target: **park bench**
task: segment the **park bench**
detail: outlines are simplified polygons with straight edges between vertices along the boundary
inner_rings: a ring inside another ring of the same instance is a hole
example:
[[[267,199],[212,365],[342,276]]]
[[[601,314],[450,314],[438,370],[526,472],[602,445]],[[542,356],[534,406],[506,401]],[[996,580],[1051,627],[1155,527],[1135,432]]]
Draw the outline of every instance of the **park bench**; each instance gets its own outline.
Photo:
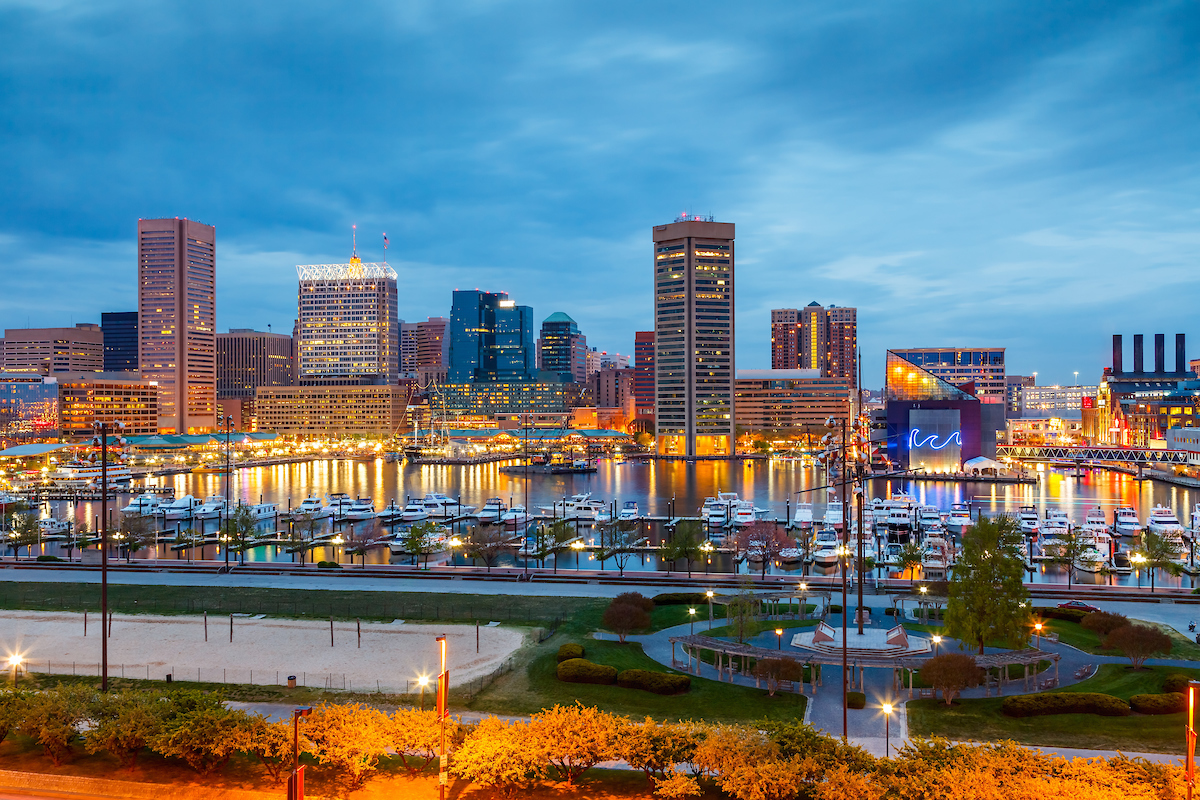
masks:
[[[1049,689],[1056,688],[1058,684],[1058,680],[1055,678],[1047,678],[1039,683],[1039,688],[1043,690]]]

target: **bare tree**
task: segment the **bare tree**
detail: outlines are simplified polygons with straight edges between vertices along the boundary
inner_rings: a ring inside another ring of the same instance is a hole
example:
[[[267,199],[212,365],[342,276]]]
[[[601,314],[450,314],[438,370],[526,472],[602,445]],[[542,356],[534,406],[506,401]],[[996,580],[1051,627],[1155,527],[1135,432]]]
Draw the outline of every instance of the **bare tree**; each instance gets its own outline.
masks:
[[[757,521],[743,528],[738,534],[738,546],[748,557],[752,554],[762,559],[762,568],[761,572],[764,577],[768,565],[777,559],[784,548],[789,547],[789,540],[785,533],[773,522]]]
[[[633,520],[620,520],[615,522],[608,523],[603,527],[602,540],[604,544],[598,554],[598,559],[602,561],[612,558],[619,568],[619,576],[623,576],[624,569],[637,548],[645,542],[645,538],[640,531],[640,523]]]
[[[503,554],[514,549],[509,541],[510,535],[500,526],[473,526],[468,532],[468,546],[467,553],[473,558],[477,558],[483,561],[489,572],[492,567],[496,565]]]

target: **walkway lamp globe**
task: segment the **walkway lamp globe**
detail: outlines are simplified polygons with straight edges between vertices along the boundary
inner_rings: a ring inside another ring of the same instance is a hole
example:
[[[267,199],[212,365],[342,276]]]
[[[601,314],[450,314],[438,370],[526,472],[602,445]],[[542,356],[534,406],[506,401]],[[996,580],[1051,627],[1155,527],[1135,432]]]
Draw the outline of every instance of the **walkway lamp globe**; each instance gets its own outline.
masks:
[[[885,758],[890,756],[890,717],[894,710],[894,706],[890,703],[883,703],[882,710],[885,716]]]
[[[696,611],[695,607],[689,607],[688,611],[690,623],[691,628],[690,633],[694,634],[694,622]]]
[[[7,661],[12,673],[12,682],[14,687],[16,686],[17,674],[23,660],[20,654],[14,654],[9,657]]]
[[[781,651],[781,645],[783,630],[782,628],[776,628],[774,631],[777,637],[777,649]]]
[[[941,635],[933,635],[932,639],[935,649],[935,655],[937,655],[939,651],[941,642],[942,642],[943,638]]]
[[[1142,566],[1146,563],[1147,559],[1145,555],[1141,553],[1135,553],[1130,556],[1130,560],[1135,566],[1138,577],[1138,587],[1140,590],[1141,580],[1141,574]]]
[[[580,567],[581,557],[581,552],[584,547],[582,540],[576,540],[570,545],[575,552],[577,573]]]
[[[1040,637],[1042,632],[1043,626],[1043,622],[1036,622],[1034,625],[1037,637],[1037,646],[1040,650]]]
[[[418,683],[420,688],[421,706],[421,712],[425,710],[424,698],[425,690],[429,682],[428,676],[423,675],[418,678]]]

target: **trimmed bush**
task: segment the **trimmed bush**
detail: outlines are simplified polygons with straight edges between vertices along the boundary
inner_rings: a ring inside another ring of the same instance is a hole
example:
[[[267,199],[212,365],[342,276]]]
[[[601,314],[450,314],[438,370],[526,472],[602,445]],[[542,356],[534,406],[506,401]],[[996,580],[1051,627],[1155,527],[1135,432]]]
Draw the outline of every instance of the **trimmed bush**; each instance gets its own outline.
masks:
[[[1185,675],[1176,673],[1167,676],[1164,680],[1163,689],[1163,693],[1182,693],[1186,694],[1188,684],[1191,679]]]
[[[689,676],[680,674],[673,674],[637,669],[631,669],[620,672],[617,676],[617,684],[623,688],[643,690],[662,695],[673,695],[688,691],[690,687],[691,680]]]
[[[883,610],[883,614],[887,616],[896,616],[899,609],[890,607]]]
[[[1185,693],[1172,692],[1160,694],[1142,694],[1131,697],[1129,703],[1133,710],[1141,714],[1170,714],[1183,712],[1187,710],[1187,700]]]
[[[560,646],[557,655],[557,663],[561,663],[570,659],[583,658],[585,654],[584,648],[580,644],[572,643],[566,643]]]
[[[847,693],[847,704],[849,709],[864,709],[866,704],[866,695],[861,692],[851,691]]]
[[[831,604],[829,607],[829,613],[834,614],[840,614],[842,611],[842,606],[839,604]]]
[[[556,677],[561,681],[566,682],[605,685],[610,685],[616,682],[617,676],[617,668],[609,666],[597,664],[581,658],[575,658],[559,663],[556,670]]]
[[[318,568],[325,569],[342,569],[341,564],[336,562],[326,561],[320,561],[317,565]]]
[[[1081,623],[1083,618],[1087,616],[1090,612],[1074,609],[1066,609],[1054,607],[1035,607],[1033,613],[1035,618],[1060,620],[1070,622]]]
[[[1131,712],[1130,705],[1120,698],[1101,693],[1079,693],[1053,692],[1051,693],[1023,695],[1005,697],[1002,702],[1002,712],[1007,716],[1018,718],[1045,715],[1068,714],[1094,714],[1102,716],[1128,716]]]
[[[703,593],[698,592],[694,593],[675,592],[659,594],[652,598],[652,602],[656,606],[683,605],[689,605],[693,606],[707,603],[709,598]]]
[[[51,555],[40,555],[36,557],[36,561],[41,562],[60,562],[64,560],[59,557]]]

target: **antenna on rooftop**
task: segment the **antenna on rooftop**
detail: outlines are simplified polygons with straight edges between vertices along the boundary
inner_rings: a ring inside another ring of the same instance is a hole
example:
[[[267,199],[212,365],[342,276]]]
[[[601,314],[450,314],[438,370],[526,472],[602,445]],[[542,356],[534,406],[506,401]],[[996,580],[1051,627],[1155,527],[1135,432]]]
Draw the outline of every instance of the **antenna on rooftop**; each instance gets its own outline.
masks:
[[[357,256],[356,247],[356,224],[352,224],[352,258]]]

